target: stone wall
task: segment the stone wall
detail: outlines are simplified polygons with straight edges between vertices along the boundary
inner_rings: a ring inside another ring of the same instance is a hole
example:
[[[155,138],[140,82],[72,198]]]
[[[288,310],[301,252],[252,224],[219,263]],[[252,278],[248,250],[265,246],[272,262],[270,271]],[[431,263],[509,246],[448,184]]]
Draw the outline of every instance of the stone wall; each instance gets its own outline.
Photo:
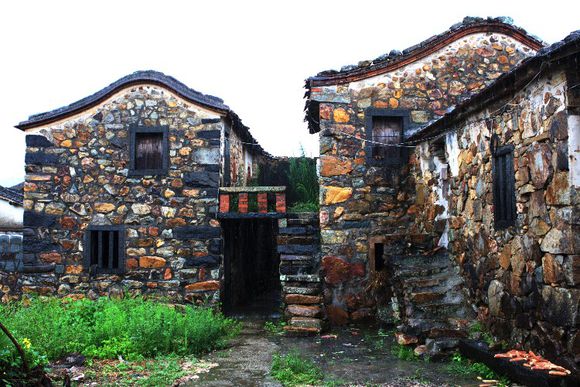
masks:
[[[351,83],[311,88],[310,100],[320,101],[320,163],[321,207],[320,216],[323,271],[325,275],[325,300],[331,321],[363,318],[373,314],[376,302],[372,292],[364,291],[368,285],[378,280],[369,263],[369,246],[371,237],[419,232],[412,227],[419,208],[413,204],[422,201],[421,192],[415,193],[414,175],[409,174],[409,167],[389,168],[367,164],[367,154],[362,140],[366,138],[365,117],[368,108],[384,109],[409,115],[409,126],[404,135],[410,134],[470,95],[478,91],[533,52],[528,47],[505,35],[497,33],[484,34],[478,33],[461,38],[436,52],[392,72]],[[426,232],[443,231],[436,225]],[[413,154],[409,160],[413,164]]]
[[[126,88],[100,104],[67,120],[44,127],[28,130],[26,154],[26,182],[24,188],[24,271],[8,273],[3,279],[2,296],[4,300],[17,297],[22,293],[70,295],[76,297],[131,294],[153,294],[166,296],[176,301],[217,301],[219,297],[222,255],[221,248],[221,231],[216,216],[222,157],[221,148],[224,123],[220,115],[187,102],[160,86],[140,85]],[[126,262],[125,272],[121,275],[106,274],[90,275],[83,261],[83,238],[88,225],[122,225],[124,230]],[[132,176],[129,172],[129,124],[144,126],[166,125],[169,129],[169,167],[166,175]]]
[[[478,310],[480,320],[485,322],[495,336],[508,341],[510,345],[540,351],[551,359],[574,369],[580,352],[579,310],[580,294],[580,252],[578,248],[578,186],[574,185],[568,160],[576,158],[578,150],[568,139],[572,136],[574,116],[568,116],[566,95],[567,81],[564,70],[551,70],[523,90],[500,101],[456,126],[458,131],[450,133],[437,144],[424,144],[416,149],[414,171],[417,194],[415,228],[422,232],[436,231],[441,244],[448,246],[464,278],[472,305]],[[492,134],[498,134],[500,145],[509,144],[514,145],[514,160],[517,218],[515,226],[500,230],[494,227],[492,160],[489,143]]]

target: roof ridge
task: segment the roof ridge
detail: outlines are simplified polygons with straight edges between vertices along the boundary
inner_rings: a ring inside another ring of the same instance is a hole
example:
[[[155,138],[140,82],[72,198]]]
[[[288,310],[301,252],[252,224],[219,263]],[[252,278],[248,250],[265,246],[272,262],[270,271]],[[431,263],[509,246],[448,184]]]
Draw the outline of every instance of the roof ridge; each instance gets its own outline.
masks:
[[[128,85],[146,82],[150,82],[163,85],[171,89],[183,97],[192,101],[208,107],[222,111],[229,111],[230,109],[221,98],[212,95],[204,94],[187,86],[173,77],[158,71],[152,70],[141,70],[136,71],[117,80],[100,90],[90,95],[68,105],[49,111],[32,115],[27,120],[23,121],[16,125],[17,128],[22,129],[52,122],[59,119],[83,110],[90,106],[97,104],[116,92],[118,90]]]
[[[524,29],[513,24],[513,19],[505,16],[483,18],[467,16],[461,22],[454,24],[449,28],[441,33],[432,36],[414,45],[403,50],[393,50],[372,60],[367,60],[359,61],[357,65],[348,65],[344,66],[339,70],[325,70],[312,77],[308,78],[308,81],[323,81],[332,79],[335,83],[339,83],[340,78],[351,76],[360,76],[365,73],[374,70],[378,70],[385,68],[389,65],[401,62],[422,50],[443,40],[450,34],[456,34],[473,29],[489,27],[505,30],[504,32],[510,31],[523,39],[527,40],[529,44],[534,45],[536,50],[548,45],[539,38],[529,33]]]

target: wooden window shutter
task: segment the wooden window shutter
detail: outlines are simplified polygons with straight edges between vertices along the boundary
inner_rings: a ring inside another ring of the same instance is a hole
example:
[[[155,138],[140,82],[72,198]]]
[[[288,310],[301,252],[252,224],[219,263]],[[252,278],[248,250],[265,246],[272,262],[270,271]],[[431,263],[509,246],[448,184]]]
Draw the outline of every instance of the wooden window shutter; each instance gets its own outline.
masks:
[[[154,170],[163,168],[163,133],[136,133],[135,162],[135,170]]]
[[[503,229],[515,225],[516,215],[516,207],[515,188],[513,146],[504,146],[496,150],[493,157],[493,188],[494,210],[494,221],[496,229]]]
[[[400,117],[378,116],[374,116],[372,119],[372,141],[377,143],[372,143],[372,158],[385,164],[393,165],[397,165],[401,163],[401,148],[396,146],[382,145],[380,144],[400,144],[402,139],[402,121]]]

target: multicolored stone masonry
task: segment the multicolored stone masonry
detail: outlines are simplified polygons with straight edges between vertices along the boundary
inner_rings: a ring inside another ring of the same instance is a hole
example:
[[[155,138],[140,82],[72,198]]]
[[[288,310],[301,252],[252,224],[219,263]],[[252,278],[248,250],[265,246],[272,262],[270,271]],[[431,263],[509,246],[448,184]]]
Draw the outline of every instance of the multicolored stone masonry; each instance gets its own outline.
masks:
[[[573,161],[578,157],[579,116],[570,113],[567,91],[570,85],[570,69],[552,67],[520,91],[514,91],[499,101],[455,124],[455,129],[437,142],[423,143],[415,152],[412,168],[416,191],[414,228],[421,232],[436,233],[439,245],[447,247],[463,277],[468,299],[493,334],[515,346],[531,350],[540,350],[546,356],[578,372],[580,348],[579,314],[580,296],[580,261],[578,215],[580,181],[575,176]],[[500,229],[494,224],[494,206],[491,139],[496,134],[500,145],[513,146],[513,160],[516,208],[516,220],[513,226]],[[577,67],[571,72],[577,74]]]
[[[165,296],[175,301],[214,302],[219,300],[222,275],[222,233],[217,218],[219,185],[224,179],[224,139],[226,131],[231,139],[238,138],[224,114],[187,101],[161,85],[144,83],[125,87],[102,102],[66,119],[27,130],[23,264],[26,270],[11,272],[3,278],[2,297],[4,301],[18,297],[23,293],[55,294],[77,297],[118,296],[139,294]],[[130,130],[131,125],[141,128],[168,127],[168,167],[166,173],[147,175],[132,174],[130,168]],[[87,236],[89,228],[108,225],[119,226],[122,231],[124,265],[116,274],[94,274],[87,267]],[[246,180],[245,167],[237,173],[237,179]]]
[[[407,117],[408,125],[404,130],[404,139],[432,120],[444,114],[446,110],[476,93],[503,73],[534,53],[532,49],[512,37],[499,33],[475,33],[454,40],[431,54],[392,71],[360,80],[333,84],[329,81],[320,86],[314,76],[310,90],[310,100],[319,102],[320,148],[320,214],[322,261],[324,285],[324,299],[330,319],[335,322],[360,319],[375,314],[377,299],[373,292],[366,291],[367,287],[380,280],[380,275],[369,263],[370,239],[376,236],[429,233],[434,234],[443,225],[435,223],[429,229],[418,231],[414,218],[421,215],[415,202],[425,200],[415,189],[415,176],[410,172],[409,165],[413,165],[414,154],[408,155],[407,148],[400,151],[404,158],[400,166],[387,168],[383,166],[368,164],[368,153],[370,149],[364,140],[368,138],[368,113],[375,112]]]

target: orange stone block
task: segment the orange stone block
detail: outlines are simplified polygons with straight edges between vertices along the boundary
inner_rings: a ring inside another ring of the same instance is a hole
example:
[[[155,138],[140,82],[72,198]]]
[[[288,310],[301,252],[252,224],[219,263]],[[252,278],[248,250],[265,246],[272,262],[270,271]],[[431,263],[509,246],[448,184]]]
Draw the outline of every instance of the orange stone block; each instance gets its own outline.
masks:
[[[276,212],[279,213],[285,213],[286,211],[286,204],[285,193],[281,192],[283,193],[276,193]]]
[[[54,263],[58,264],[62,262],[62,255],[56,252],[50,252],[48,253],[44,253],[40,254],[40,258],[43,262],[48,263]]]
[[[248,193],[240,193],[238,197],[238,212],[241,213],[247,213],[248,211]]]
[[[65,271],[66,274],[72,274],[77,275],[81,274],[83,270],[83,266],[81,265],[68,265],[70,266],[66,266]]]
[[[347,174],[351,172],[353,168],[351,162],[348,160],[341,160],[340,158],[333,156],[320,156],[321,166],[321,170],[320,172],[322,176],[332,176],[343,175]]]
[[[219,281],[212,280],[210,281],[199,282],[191,284],[185,286],[185,290],[188,291],[214,291],[219,290],[220,286]]]
[[[333,111],[333,117],[335,122],[340,123],[345,123],[349,122],[350,118],[350,116],[346,111],[344,108],[338,108]]]
[[[167,261],[163,258],[155,256],[142,256],[139,260],[139,266],[143,268],[160,268],[165,266],[166,262]]]
[[[139,262],[134,258],[130,258],[126,260],[126,266],[127,270],[131,270],[135,269],[139,266]]]
[[[230,198],[229,194],[220,194],[219,206],[219,210],[221,213],[225,213],[229,212],[230,208]]]
[[[267,213],[268,211],[268,200],[267,193],[259,193],[257,194],[258,208],[258,212],[261,213]]]

